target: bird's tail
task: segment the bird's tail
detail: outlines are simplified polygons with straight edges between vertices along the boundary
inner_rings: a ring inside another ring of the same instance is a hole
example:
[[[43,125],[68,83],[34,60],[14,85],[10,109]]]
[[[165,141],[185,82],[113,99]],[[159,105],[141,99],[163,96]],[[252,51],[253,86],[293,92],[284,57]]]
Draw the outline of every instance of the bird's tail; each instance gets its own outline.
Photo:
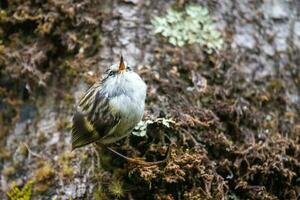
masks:
[[[76,112],[73,118],[72,137],[72,150],[89,144],[99,139],[99,136],[96,131],[94,127],[85,117],[82,113]]]

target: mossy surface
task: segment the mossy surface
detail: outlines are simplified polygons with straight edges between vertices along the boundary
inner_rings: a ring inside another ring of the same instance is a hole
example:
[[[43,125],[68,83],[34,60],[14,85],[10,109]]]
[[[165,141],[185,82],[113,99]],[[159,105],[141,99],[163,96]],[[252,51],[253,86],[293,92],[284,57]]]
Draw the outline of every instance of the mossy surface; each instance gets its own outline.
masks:
[[[24,186],[24,187],[20,189],[16,184],[13,184],[11,189],[7,194],[10,200],[31,200],[32,190],[33,181],[28,181]]]
[[[300,192],[300,112],[299,23],[295,1],[201,1],[137,1],[62,1],[54,0],[45,2],[39,1],[4,1],[0,3],[0,141],[1,199],[23,195],[31,199],[127,199],[166,200],[221,199],[296,199]],[[71,152],[71,122],[75,104],[88,86],[99,80],[107,66],[118,60],[121,53],[147,83],[148,88],[144,119],[136,128],[131,136],[110,146],[122,154],[147,161],[159,161],[164,159],[169,148],[168,162],[158,165],[146,166],[129,163],[108,151],[93,144]],[[207,9],[215,27],[222,33],[223,44],[221,50],[209,52],[199,44],[175,46],[156,34],[152,22],[155,17],[163,17],[171,8],[183,13],[190,4]]]

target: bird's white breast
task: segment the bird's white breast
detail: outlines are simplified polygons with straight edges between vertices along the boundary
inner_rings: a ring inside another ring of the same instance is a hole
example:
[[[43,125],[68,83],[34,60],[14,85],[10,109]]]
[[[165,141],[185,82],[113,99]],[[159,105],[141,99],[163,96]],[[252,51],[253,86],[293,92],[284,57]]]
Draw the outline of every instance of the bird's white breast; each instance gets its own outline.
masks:
[[[117,125],[113,130],[111,134],[112,134],[118,138],[123,137],[130,133],[137,123],[142,119],[144,111],[144,107],[146,95],[146,85],[143,80],[139,76],[139,75],[133,72],[126,72],[118,77],[107,81],[112,81],[107,85],[105,85],[107,91],[109,96],[111,96],[110,101],[110,106],[111,110],[114,115],[120,115],[120,121]]]

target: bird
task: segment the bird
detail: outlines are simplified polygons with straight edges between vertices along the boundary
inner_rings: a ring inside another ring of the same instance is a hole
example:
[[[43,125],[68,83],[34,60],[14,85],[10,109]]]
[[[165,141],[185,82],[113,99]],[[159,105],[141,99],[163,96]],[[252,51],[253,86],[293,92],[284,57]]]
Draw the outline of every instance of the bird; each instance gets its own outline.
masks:
[[[72,130],[72,150],[94,143],[99,144],[105,147],[110,151],[129,161],[137,164],[150,165],[157,164],[165,162],[166,159],[161,161],[147,162],[137,158],[130,158],[116,151],[108,146],[124,138],[130,134],[134,128],[141,120],[144,114],[145,101],[146,97],[147,85],[137,73],[133,71],[133,68],[124,61],[123,56],[120,57],[120,62],[112,65],[106,70],[102,79],[90,87],[80,100],[77,106],[73,117]]]

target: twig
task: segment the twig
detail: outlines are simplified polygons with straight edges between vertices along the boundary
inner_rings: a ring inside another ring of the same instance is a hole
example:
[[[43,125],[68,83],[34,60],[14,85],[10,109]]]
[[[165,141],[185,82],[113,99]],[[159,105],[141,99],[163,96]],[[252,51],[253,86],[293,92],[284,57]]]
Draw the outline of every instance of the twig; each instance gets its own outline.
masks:
[[[27,149],[30,155],[32,155],[39,158],[44,159],[44,157],[37,153],[31,150],[28,145],[24,142],[23,143],[23,144]]]

